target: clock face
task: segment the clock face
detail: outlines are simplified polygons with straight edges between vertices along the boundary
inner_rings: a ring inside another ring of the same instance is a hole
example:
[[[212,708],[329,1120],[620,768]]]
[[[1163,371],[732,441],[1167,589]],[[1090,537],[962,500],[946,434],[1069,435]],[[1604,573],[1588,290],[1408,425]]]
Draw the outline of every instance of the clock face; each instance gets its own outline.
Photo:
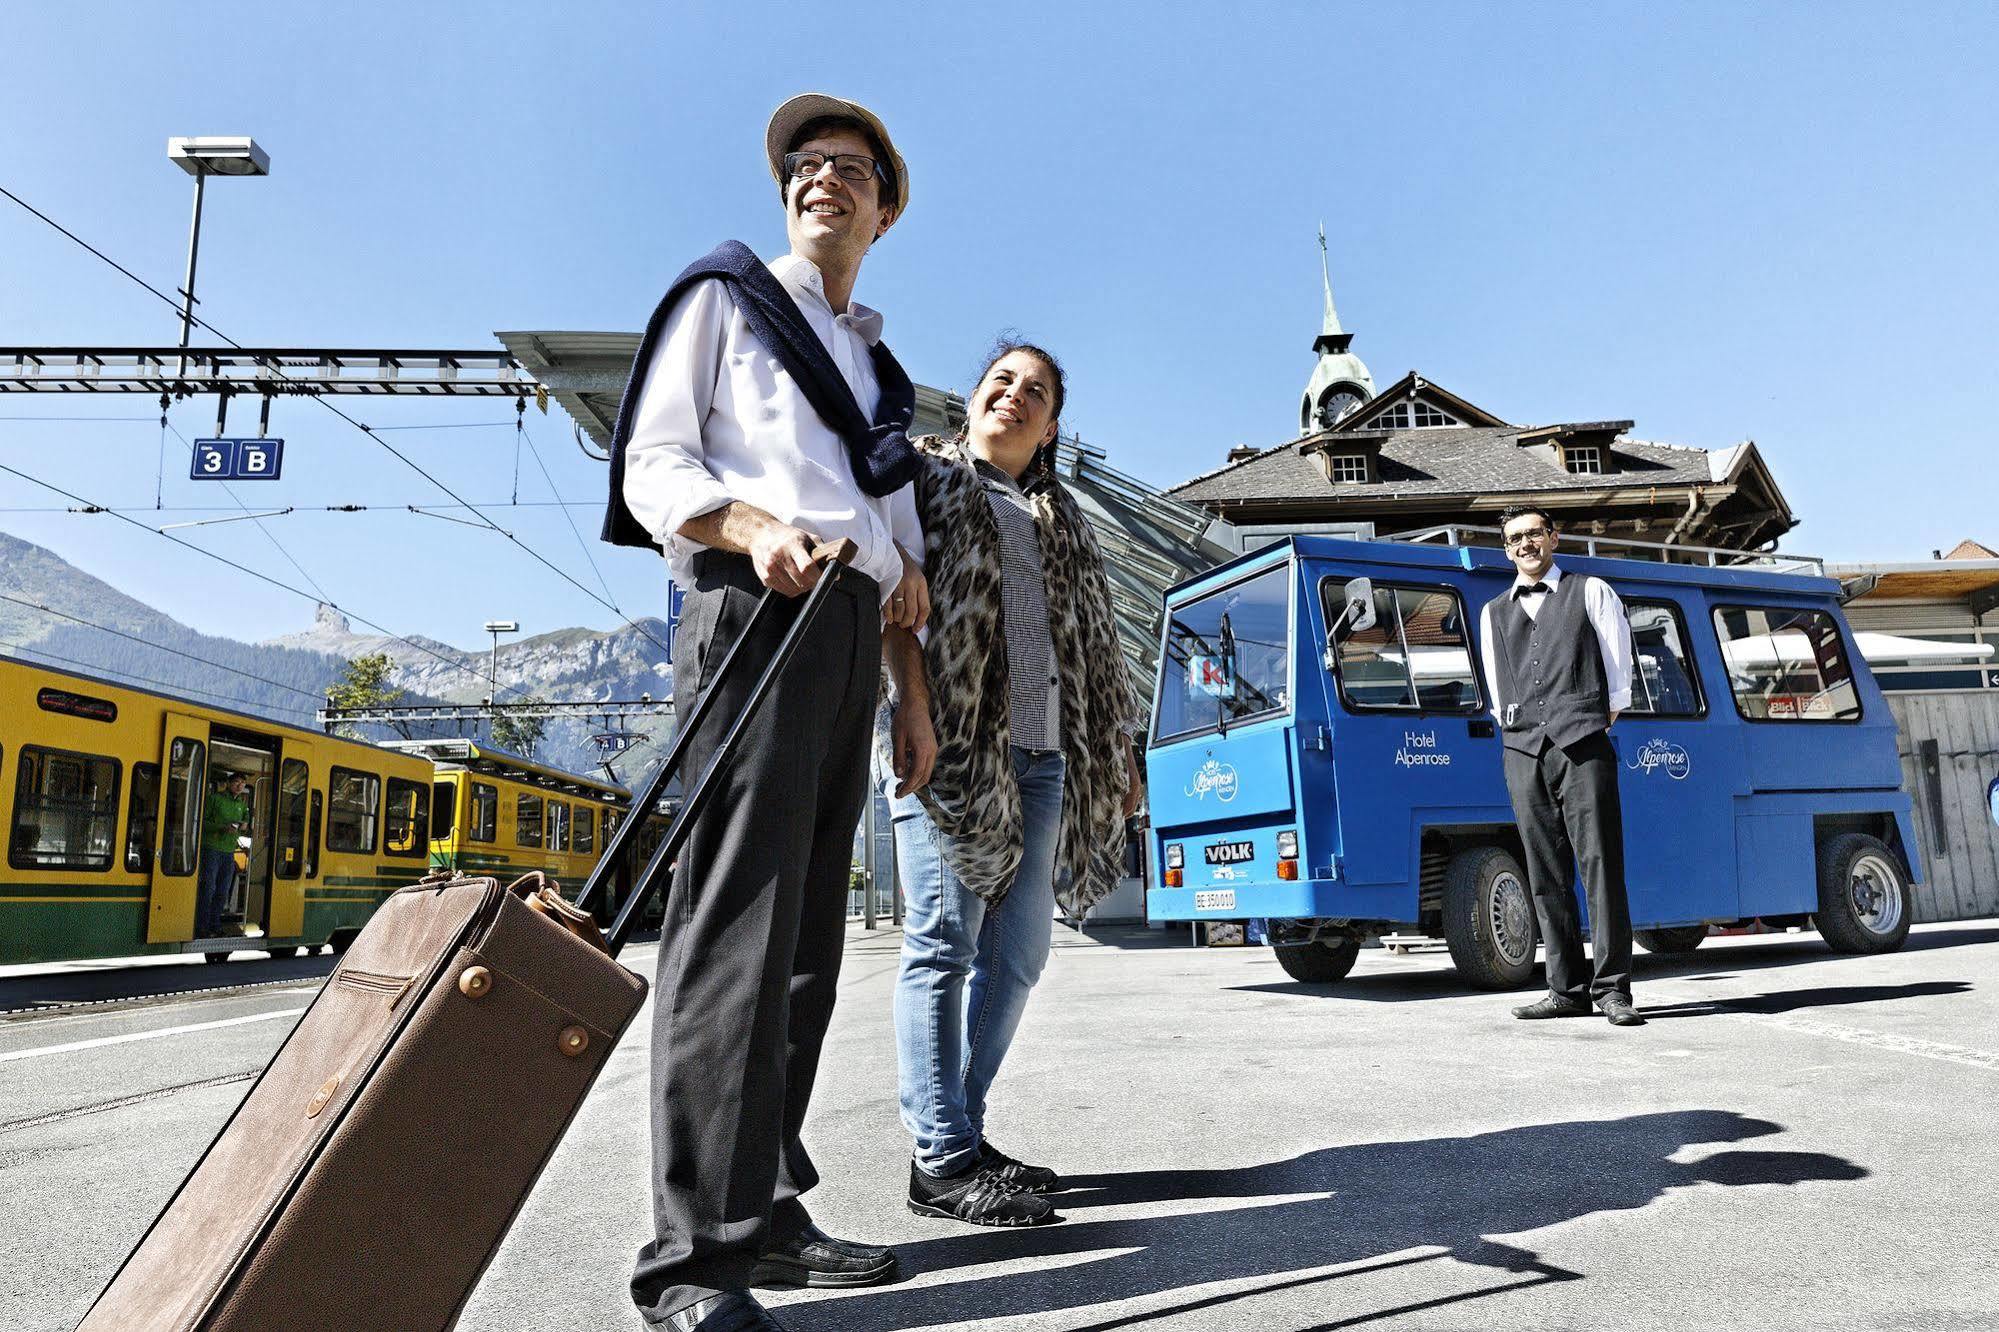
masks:
[[[1360,395],[1348,388],[1336,387],[1321,398],[1317,415],[1320,428],[1329,428],[1357,408],[1363,401]]]

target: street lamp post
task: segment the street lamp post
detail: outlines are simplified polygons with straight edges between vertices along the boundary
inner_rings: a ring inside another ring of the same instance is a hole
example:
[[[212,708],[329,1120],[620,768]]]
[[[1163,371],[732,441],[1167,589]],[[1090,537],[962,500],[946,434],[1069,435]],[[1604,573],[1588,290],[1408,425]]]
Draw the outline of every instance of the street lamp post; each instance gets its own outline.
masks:
[[[484,629],[492,635],[492,643],[490,675],[494,690],[494,697],[497,698],[498,687],[497,672],[497,649],[498,637],[504,633],[518,633],[520,626],[516,620],[491,620],[484,623]]]
[[[206,178],[212,175],[235,176],[267,176],[270,169],[270,157],[249,137],[210,137],[170,137],[167,145],[168,157],[194,178],[195,187],[183,302],[179,347],[184,350],[190,345],[198,248]],[[185,378],[185,356],[178,360],[176,383]]]

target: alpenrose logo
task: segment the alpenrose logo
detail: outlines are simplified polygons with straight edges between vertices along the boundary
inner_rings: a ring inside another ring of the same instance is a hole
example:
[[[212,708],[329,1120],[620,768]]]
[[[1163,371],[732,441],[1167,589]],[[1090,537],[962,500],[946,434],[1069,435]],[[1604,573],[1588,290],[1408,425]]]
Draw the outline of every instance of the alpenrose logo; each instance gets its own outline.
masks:
[[[1238,773],[1232,765],[1209,758],[1194,774],[1191,782],[1184,791],[1187,796],[1203,800],[1209,793],[1215,794],[1219,802],[1228,802],[1234,799],[1238,791]]]
[[[1673,780],[1684,780],[1690,773],[1690,757],[1682,746],[1662,738],[1654,738],[1644,743],[1626,766],[1649,775],[1657,769],[1663,769]]]

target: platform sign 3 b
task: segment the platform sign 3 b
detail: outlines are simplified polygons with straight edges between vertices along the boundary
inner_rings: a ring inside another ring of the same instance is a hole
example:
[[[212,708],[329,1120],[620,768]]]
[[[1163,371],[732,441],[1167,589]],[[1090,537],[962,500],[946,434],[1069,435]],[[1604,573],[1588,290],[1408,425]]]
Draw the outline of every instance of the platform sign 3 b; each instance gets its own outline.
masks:
[[[284,441],[278,438],[205,438],[194,440],[189,479],[231,481],[258,480],[275,480],[280,478]]]

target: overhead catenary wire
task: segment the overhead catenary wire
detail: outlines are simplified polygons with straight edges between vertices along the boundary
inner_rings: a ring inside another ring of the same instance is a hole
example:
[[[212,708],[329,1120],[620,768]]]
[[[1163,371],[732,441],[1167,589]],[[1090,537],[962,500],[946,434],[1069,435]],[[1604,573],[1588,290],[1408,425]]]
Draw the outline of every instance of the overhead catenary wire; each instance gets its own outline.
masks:
[[[141,530],[152,533],[188,550],[246,574],[253,578],[316,604],[323,604],[391,638],[491,686],[487,673],[464,662],[456,661],[423,644],[419,643],[335,602],[321,598],[263,572],[235,562],[220,554],[122,514],[111,515]],[[83,504],[90,505],[89,499],[5,463],[0,463],[0,471]],[[526,695],[527,691],[519,686],[508,686],[512,693]],[[93,506],[104,512],[112,512],[100,506]]]
[[[184,319],[239,350],[246,350],[244,345],[202,317],[181,308],[176,301],[2,185],[0,193],[181,313]],[[451,488],[364,423],[342,410],[324,395],[306,393],[307,400],[317,404],[360,431],[407,466],[481,519],[486,516]],[[563,569],[487,518],[486,524],[532,558],[597,603],[617,614],[623,623],[649,641],[663,653],[670,653],[670,647]],[[299,383],[276,365],[269,367],[275,379],[284,383]],[[518,457],[514,496],[518,499]]]
[[[0,591],[0,599],[95,630],[134,642],[277,688],[300,694],[319,702],[324,702],[324,695],[171,646],[24,598]]]
[[[305,579],[320,596],[321,600],[331,604],[332,599],[322,586],[303,566],[263,523],[261,518],[256,518],[256,525],[266,538]],[[255,517],[234,490],[226,481],[218,483],[246,516]],[[179,429],[169,424],[168,428],[186,445],[192,458],[195,446]],[[161,420],[166,423],[166,416],[163,411]]]
[[[625,615],[595,559],[566,506],[561,506],[561,512],[589,566],[618,614]],[[562,497],[544,460],[530,433],[525,428],[524,411],[517,414],[516,426],[517,434],[526,444],[544,478],[551,494],[560,506]],[[625,616],[627,623],[631,623],[629,616]]]

